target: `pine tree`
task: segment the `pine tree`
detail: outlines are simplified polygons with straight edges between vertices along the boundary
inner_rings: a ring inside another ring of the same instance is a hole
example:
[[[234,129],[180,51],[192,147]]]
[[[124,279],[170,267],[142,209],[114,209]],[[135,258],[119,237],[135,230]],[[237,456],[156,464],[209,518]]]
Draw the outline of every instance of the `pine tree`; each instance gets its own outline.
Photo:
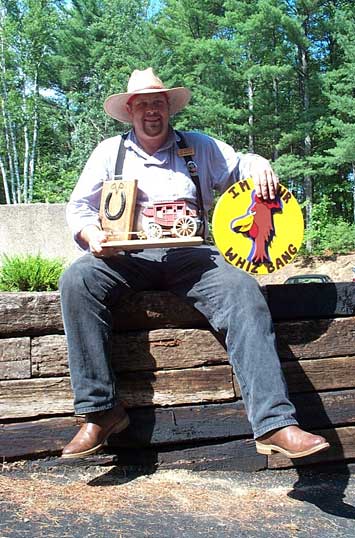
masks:
[[[330,122],[333,145],[327,152],[329,157],[326,161],[331,168],[338,170],[344,186],[342,194],[349,192],[351,186],[353,197],[353,219],[355,223],[355,95],[354,91],[355,85],[355,21],[350,7],[342,10],[338,9],[335,14],[335,42],[338,48],[338,62],[326,75],[326,94],[329,99]],[[341,208],[345,217],[350,217],[347,206],[343,203]],[[338,192],[342,184],[338,185]]]

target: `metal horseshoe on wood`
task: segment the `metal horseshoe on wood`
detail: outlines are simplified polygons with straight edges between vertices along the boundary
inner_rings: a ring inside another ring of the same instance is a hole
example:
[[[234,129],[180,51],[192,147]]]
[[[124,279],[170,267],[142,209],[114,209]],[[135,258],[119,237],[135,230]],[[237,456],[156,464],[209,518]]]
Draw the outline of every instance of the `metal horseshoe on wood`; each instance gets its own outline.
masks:
[[[125,210],[126,206],[126,196],[124,191],[121,191],[121,204],[119,209],[117,213],[113,215],[111,214],[109,210],[109,206],[112,196],[112,192],[109,192],[107,196],[105,201],[104,208],[105,215],[108,220],[118,220],[123,214]]]

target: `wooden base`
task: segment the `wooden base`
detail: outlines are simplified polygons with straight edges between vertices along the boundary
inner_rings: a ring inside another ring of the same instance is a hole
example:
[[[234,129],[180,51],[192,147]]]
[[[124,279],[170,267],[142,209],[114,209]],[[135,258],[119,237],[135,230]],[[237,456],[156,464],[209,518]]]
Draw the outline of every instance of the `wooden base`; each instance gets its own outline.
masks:
[[[156,248],[186,247],[193,246],[197,246],[203,244],[203,238],[199,237],[190,237],[188,238],[171,238],[161,239],[153,240],[155,239],[139,240],[120,240],[112,240],[102,244],[102,248],[108,248],[116,247],[123,250],[136,250]]]

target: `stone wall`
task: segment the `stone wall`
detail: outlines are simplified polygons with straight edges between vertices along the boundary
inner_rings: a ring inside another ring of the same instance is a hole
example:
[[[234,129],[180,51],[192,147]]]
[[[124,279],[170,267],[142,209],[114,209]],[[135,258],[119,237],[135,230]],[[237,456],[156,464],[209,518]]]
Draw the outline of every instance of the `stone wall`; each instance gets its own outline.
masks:
[[[45,257],[59,257],[63,258],[67,261],[71,261],[80,255],[80,251],[75,247],[65,219],[65,204],[49,204],[40,203],[34,204],[0,205],[0,257],[4,254],[12,256],[18,254],[40,254]]]

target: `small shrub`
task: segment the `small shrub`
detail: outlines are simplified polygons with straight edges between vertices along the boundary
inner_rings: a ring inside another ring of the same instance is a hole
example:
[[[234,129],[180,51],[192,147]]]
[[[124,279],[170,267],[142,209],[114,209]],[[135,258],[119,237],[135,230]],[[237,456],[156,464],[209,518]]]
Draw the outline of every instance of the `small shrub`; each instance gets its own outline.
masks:
[[[355,225],[347,223],[340,216],[337,221],[333,220],[321,227],[315,228],[307,231],[306,229],[304,247],[307,239],[310,239],[312,243],[312,255],[339,254],[346,254],[354,250],[355,242]]]
[[[341,254],[346,254],[353,251],[355,247],[355,224],[348,222],[341,216],[335,212],[333,203],[327,196],[323,196],[318,203],[313,204],[311,222],[309,227],[305,232],[305,236],[302,248],[300,252],[302,254],[307,253],[306,245],[308,240],[311,244],[311,255]]]
[[[39,255],[7,256],[5,254],[2,258],[2,264],[0,268],[0,291],[50,291],[57,290],[60,277],[65,268],[65,262],[59,258],[49,259],[44,258]]]

